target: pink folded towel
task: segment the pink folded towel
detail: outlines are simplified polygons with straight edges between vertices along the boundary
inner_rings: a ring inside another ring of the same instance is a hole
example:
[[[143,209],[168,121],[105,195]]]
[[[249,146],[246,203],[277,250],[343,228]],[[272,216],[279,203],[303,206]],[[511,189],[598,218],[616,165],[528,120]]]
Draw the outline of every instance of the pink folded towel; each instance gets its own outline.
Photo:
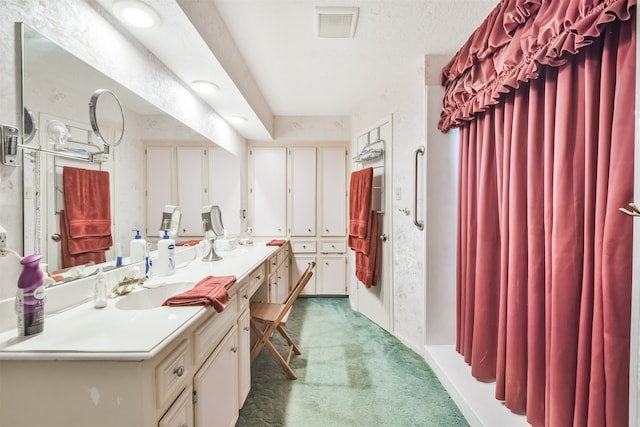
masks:
[[[236,276],[208,276],[196,284],[193,288],[182,293],[169,298],[162,304],[165,306],[197,306],[201,305],[208,306],[213,306],[217,312],[222,312],[225,308],[230,299],[229,295],[227,291],[236,283]]]
[[[286,242],[286,240],[278,240],[274,239],[266,243],[267,246],[281,246],[285,244]]]

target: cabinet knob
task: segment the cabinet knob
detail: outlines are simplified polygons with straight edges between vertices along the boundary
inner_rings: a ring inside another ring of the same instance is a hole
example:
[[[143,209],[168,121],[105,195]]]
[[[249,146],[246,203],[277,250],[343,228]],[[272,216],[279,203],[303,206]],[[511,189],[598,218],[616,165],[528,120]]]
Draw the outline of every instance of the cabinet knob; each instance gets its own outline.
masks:
[[[325,229],[325,232],[329,232],[330,230],[329,229]]]
[[[231,351],[235,353],[236,351],[237,353],[238,348],[234,346],[234,347],[231,348]]]
[[[243,330],[248,332],[250,329],[250,328],[245,326],[243,329]]]
[[[302,245],[303,249],[306,249],[306,245]]]
[[[55,233],[51,235],[51,240],[56,242],[60,242],[61,241],[61,237],[60,233]]]
[[[313,231],[309,228],[308,231],[309,232]]]
[[[179,377],[181,377],[184,373],[184,368],[183,366],[179,366],[173,370],[173,373]]]
[[[261,275],[260,275],[256,276],[257,281],[258,280],[261,280],[262,279]]]
[[[245,294],[241,297],[244,299],[248,299],[248,295],[246,294]]]

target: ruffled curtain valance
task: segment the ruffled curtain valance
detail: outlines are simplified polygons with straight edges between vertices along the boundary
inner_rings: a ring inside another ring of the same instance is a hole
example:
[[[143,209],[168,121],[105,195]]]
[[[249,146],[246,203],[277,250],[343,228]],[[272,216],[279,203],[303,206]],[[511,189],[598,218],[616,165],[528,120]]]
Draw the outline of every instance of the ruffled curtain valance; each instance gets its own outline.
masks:
[[[439,129],[444,132],[473,119],[474,115],[498,103],[501,95],[519,87],[521,82],[527,82],[538,77],[540,65],[559,66],[566,62],[566,55],[575,54],[582,48],[591,44],[593,38],[599,37],[606,24],[618,20],[626,21],[631,18],[630,9],[636,5],[636,0],[502,0],[442,71],[442,81],[445,91]]]

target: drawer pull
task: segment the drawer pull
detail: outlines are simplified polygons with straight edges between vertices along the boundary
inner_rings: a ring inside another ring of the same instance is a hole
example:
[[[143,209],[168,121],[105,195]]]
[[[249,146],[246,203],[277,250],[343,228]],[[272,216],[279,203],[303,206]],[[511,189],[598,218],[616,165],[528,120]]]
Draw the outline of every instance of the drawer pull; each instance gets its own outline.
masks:
[[[237,347],[233,347],[232,346],[231,351],[235,353],[235,351],[236,353],[238,349]]]
[[[245,326],[243,329],[243,330],[248,332],[250,329],[249,327]]]
[[[257,281],[258,280],[261,280],[263,278],[261,277],[263,276],[260,275],[256,276]]]
[[[173,374],[178,375],[176,376],[181,377],[184,373],[184,368],[183,366],[179,366],[173,370]]]
[[[241,297],[244,299],[248,299],[249,298],[247,294],[245,294]]]

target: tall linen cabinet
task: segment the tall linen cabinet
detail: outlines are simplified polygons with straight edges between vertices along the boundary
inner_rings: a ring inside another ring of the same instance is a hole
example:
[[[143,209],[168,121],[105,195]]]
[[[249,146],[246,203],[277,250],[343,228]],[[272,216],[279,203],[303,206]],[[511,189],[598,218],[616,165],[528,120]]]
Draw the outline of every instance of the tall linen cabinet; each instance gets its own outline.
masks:
[[[314,275],[303,291],[305,295],[345,295],[347,291],[346,281],[347,263],[346,245],[347,229],[347,162],[348,150],[346,146],[309,145],[300,146],[251,146],[249,150],[249,222],[255,237],[290,239],[293,254],[290,271],[290,283],[296,283],[309,261],[317,261],[317,266]]]

